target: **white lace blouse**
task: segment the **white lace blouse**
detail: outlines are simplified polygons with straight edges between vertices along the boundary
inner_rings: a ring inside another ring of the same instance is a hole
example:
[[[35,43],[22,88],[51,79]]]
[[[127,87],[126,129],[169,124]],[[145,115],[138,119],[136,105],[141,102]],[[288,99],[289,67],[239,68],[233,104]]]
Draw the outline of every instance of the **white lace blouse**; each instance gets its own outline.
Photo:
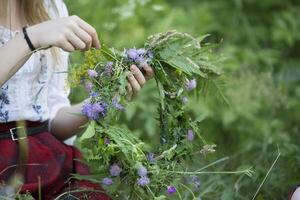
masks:
[[[66,106],[71,106],[68,97],[70,91],[67,85],[68,53],[61,51],[61,59],[57,65],[52,58],[49,50],[35,52],[26,63],[0,88],[0,123],[20,120],[43,121],[54,118],[59,109]],[[46,9],[48,12],[51,18],[62,17],[68,16],[67,8],[62,0],[55,0],[57,9],[54,9],[52,4],[50,4],[50,0],[44,0]],[[10,30],[0,25],[0,47],[2,46],[18,33]]]

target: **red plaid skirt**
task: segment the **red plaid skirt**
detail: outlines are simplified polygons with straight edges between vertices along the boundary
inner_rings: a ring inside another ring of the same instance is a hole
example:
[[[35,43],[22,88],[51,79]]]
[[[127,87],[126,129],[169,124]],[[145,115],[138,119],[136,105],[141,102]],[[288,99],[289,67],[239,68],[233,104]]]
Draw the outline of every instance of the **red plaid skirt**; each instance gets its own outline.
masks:
[[[88,175],[89,171],[88,167],[78,160],[82,159],[82,156],[78,149],[72,146],[68,146],[57,139],[49,132],[44,132],[32,136],[28,136],[26,140],[27,144],[22,146],[20,141],[13,141],[10,139],[0,139],[0,183],[7,185],[10,184],[12,177],[17,174],[21,174],[23,177],[23,184],[19,192],[24,193],[29,192],[33,197],[38,198],[40,194],[43,200],[52,200],[64,193],[67,194],[71,194],[79,199],[100,200],[110,200],[110,197],[106,195],[100,185],[93,182],[70,179],[72,173],[76,173],[82,175]],[[3,128],[3,124],[0,124],[0,132]],[[81,192],[74,192],[75,190],[79,191],[81,188]],[[87,191],[82,192],[83,188]]]

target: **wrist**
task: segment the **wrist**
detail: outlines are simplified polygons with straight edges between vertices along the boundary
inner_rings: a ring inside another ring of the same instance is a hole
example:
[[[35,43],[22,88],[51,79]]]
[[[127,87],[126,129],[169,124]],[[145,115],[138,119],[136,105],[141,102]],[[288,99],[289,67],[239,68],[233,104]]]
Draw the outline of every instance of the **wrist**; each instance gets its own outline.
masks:
[[[36,50],[35,46],[33,45],[31,40],[29,36],[28,35],[27,31],[27,27],[23,27],[22,30],[24,38],[28,46],[32,52],[35,52]]]
[[[35,26],[29,26],[31,27],[27,27],[27,34],[30,39],[33,46],[37,49],[41,48],[41,46],[39,40],[39,35],[36,30]]]

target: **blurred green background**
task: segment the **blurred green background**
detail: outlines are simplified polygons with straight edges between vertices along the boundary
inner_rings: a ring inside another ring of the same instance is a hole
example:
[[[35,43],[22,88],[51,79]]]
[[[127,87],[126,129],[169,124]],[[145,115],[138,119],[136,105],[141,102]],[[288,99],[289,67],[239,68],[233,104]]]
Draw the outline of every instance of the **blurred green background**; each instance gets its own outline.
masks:
[[[241,199],[251,199],[275,158],[279,148],[281,156],[261,189],[257,199],[262,200],[287,199],[288,193],[294,185],[300,183],[300,142],[299,138],[300,116],[300,0],[293,0],[166,0],[65,0],[71,14],[76,14],[95,26],[102,41],[110,46],[121,49],[127,47],[141,47],[148,36],[154,33],[175,29],[197,36],[209,33],[212,40],[223,42],[217,51],[228,58],[221,66],[224,72],[222,89],[228,100],[228,105],[218,101],[213,95],[190,103],[190,109],[194,116],[203,119],[201,130],[205,138],[210,142],[217,144],[217,153],[198,160],[206,162],[229,156],[228,160],[217,166],[214,170],[235,170],[243,167],[252,166],[255,173],[253,177],[226,175],[206,175],[200,176],[202,184],[198,191],[203,200],[218,199],[224,200]],[[138,97],[127,109],[122,121],[143,138],[150,141],[157,137],[155,91],[155,86],[151,80]],[[71,98],[74,103],[81,101],[87,96],[80,86],[72,91]],[[74,53],[71,58],[71,64],[80,64],[83,57],[81,53]]]

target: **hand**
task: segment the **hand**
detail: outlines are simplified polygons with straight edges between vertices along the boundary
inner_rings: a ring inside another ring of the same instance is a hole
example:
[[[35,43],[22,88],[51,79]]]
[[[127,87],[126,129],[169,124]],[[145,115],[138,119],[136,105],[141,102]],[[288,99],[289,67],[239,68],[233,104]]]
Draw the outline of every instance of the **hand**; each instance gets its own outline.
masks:
[[[51,20],[32,26],[27,29],[28,34],[35,48],[37,48],[53,46],[61,48],[66,51],[71,52],[77,50],[89,50],[92,46],[98,49],[100,48],[100,43],[97,34],[96,30],[90,25],[81,19],[77,16],[69,16],[71,17],[60,18],[55,20]]]
[[[135,65],[133,65],[130,67],[130,71],[133,73],[127,77],[128,81],[128,84],[126,88],[128,93],[128,99],[132,99],[132,97],[137,95],[137,94],[146,82],[146,81],[150,79],[154,76],[154,72],[152,68],[149,65],[145,64],[142,69],[145,73],[143,74],[141,70]]]

